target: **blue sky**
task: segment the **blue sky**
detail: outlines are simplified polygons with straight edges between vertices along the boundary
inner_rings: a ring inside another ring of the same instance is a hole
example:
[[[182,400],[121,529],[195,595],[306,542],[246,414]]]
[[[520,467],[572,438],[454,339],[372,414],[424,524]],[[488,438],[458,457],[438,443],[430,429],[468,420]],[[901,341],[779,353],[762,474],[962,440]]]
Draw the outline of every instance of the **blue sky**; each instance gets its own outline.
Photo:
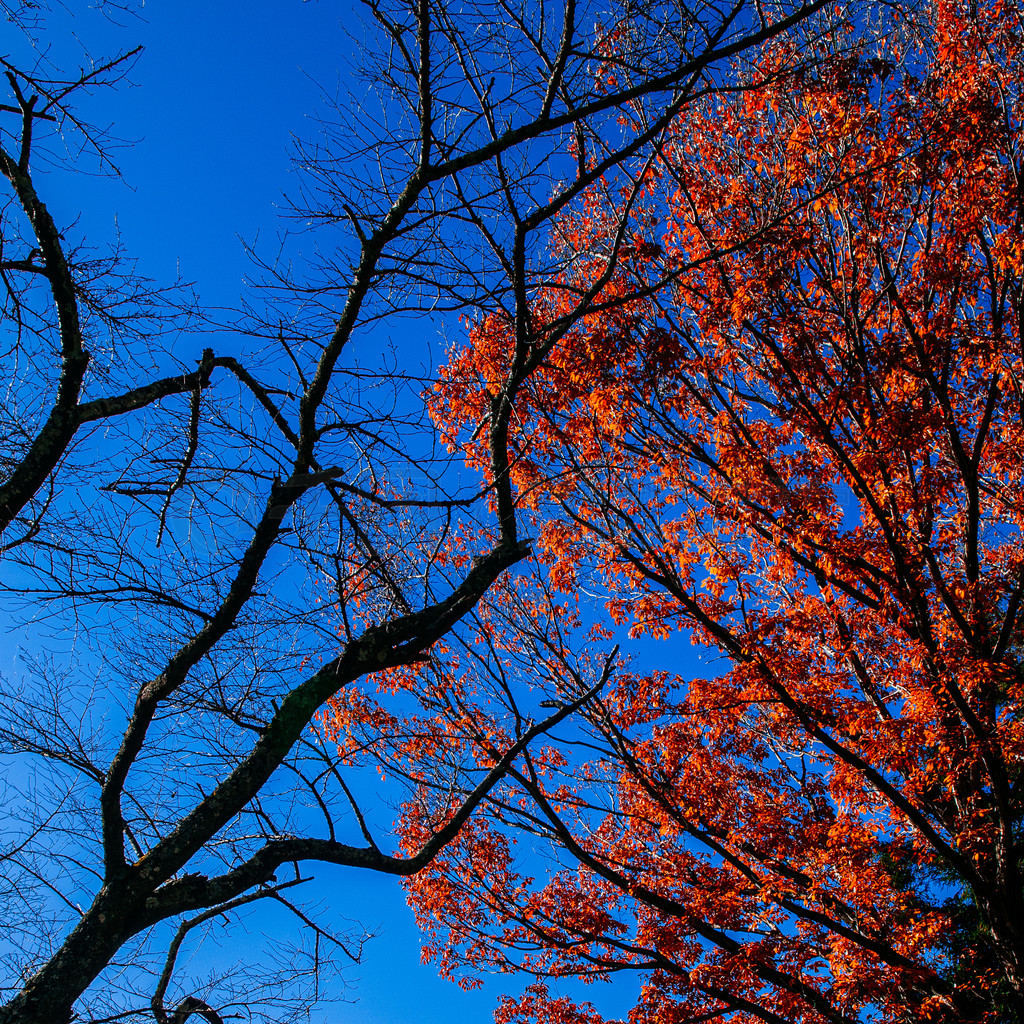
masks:
[[[268,255],[274,250],[282,192],[289,187],[289,146],[291,138],[314,133],[313,115],[324,95],[333,95],[353,67],[355,20],[347,3],[252,0],[247,4],[157,0],[143,7],[143,20],[117,12],[104,18],[82,4],[73,4],[51,45],[55,62],[77,52],[77,38],[98,58],[141,44],[146,48],[131,74],[131,85],[96,98],[86,113],[128,144],[113,153],[124,179],[83,173],[47,172],[37,165],[37,185],[59,224],[77,220],[80,234],[101,243],[119,231],[127,253],[138,259],[140,272],[159,281],[191,280],[204,304],[229,307],[238,302],[250,264],[242,243],[251,243]],[[349,1024],[424,1024],[489,1020],[498,993],[516,987],[499,981],[471,993],[436,978],[432,967],[420,965],[417,934],[398,882],[390,878],[323,868],[315,873],[326,898],[378,937],[367,945],[363,963],[348,972],[346,997],[355,1001],[329,1007],[326,1019]],[[12,674],[17,651],[47,648],[66,658],[72,638],[41,628],[7,633],[0,670]],[[169,339],[179,357],[191,360],[211,339],[200,334]]]
[[[145,20],[125,15],[103,17],[81,10],[69,23],[97,57],[142,43],[146,47],[131,76],[132,85],[97,101],[96,120],[112,122],[112,134],[128,144],[112,152],[123,173],[123,182],[101,177],[63,179],[56,197],[62,214],[81,214],[83,228],[109,233],[116,223],[129,250],[139,256],[141,268],[152,276],[172,280],[177,274],[196,283],[205,302],[235,304],[249,264],[241,243],[260,239],[268,248],[277,234],[276,212],[289,181],[288,147],[293,137],[313,133],[311,117],[324,93],[334,93],[351,60],[352,42],[343,26],[355,24],[349,5],[288,0],[209,4],[185,0],[158,0],[142,8]]]

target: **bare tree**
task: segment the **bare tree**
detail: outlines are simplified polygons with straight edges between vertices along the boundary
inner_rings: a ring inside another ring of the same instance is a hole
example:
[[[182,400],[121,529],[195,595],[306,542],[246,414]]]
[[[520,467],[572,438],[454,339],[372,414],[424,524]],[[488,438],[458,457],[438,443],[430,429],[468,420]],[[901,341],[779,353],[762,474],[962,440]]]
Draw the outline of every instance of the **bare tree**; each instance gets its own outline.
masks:
[[[392,855],[375,836],[333,748],[309,728],[322,705],[370,676],[429,657],[498,579],[529,553],[509,483],[507,437],[521,387],[561,337],[594,306],[604,280],[579,293],[556,318],[539,323],[530,303],[553,269],[546,238],[551,223],[600,182],[624,197],[627,216],[662,134],[683,105],[726,86],[741,56],[820,11],[826,0],[785,7],[751,3],[470,2],[453,9],[440,0],[369,0],[360,97],[340,104],[296,154],[302,183],[292,205],[298,231],[312,233],[315,256],[301,264],[270,263],[224,351],[211,347],[191,366],[174,363],[157,336],[199,330],[203,319],[182,298],[136,279],[117,246],[106,256],[73,246],[73,228],[53,221],[33,169],[39,152],[108,161],[103,138],[78,111],[127,73],[136,50],[68,76],[39,62],[3,61],[8,94],[0,109],[0,169],[7,184],[0,255],[6,384],[1,407],[0,514],[7,595],[78,623],[92,652],[69,665],[39,661],[6,688],[0,744],[20,765],[8,790],[8,831],[3,841],[6,1023],[154,1017],[160,1024],[256,1013],[253,982],[179,977],[180,952],[212,921],[256,904],[287,909],[306,938],[273,993],[268,970],[267,1013],[307,1010],[329,957],[359,955],[298,900],[312,864],[320,862],[409,876],[431,861],[532,741],[572,713],[590,693],[538,720],[517,718],[496,762],[457,761],[439,779],[431,833],[418,849]],[[489,489],[454,468],[422,401],[432,373],[381,344],[387,328],[433,335],[451,312],[514,324],[514,348],[488,390]]]

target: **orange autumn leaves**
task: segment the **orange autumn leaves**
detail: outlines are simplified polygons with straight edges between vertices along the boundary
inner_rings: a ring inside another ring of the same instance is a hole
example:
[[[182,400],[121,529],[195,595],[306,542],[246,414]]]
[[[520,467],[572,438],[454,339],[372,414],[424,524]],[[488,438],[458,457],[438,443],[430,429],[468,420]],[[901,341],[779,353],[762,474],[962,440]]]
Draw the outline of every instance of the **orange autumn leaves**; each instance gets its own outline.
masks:
[[[918,22],[864,42],[850,25],[818,39],[774,44],[756,66],[738,70],[737,90],[686,108],[632,192],[601,184],[561,222],[552,244],[560,269],[531,305],[536,370],[518,393],[511,474],[538,540],[537,576],[497,596],[490,641],[504,687],[534,686],[561,698],[584,685],[571,631],[558,626],[558,591],[591,592],[616,624],[663,642],[663,671],[619,673],[581,713],[559,760],[525,758],[465,833],[408,890],[445,971],[524,968],[540,976],[641,975],[632,1024],[701,1020],[834,1022],[997,1019],[1024,1000],[1021,606],[1024,601],[1022,274],[1024,231],[1021,17],[1013,3],[935,3]],[[452,444],[486,474],[479,424],[512,359],[512,325],[496,315],[477,322],[439,380],[433,413]],[[460,663],[458,713],[474,718],[466,742],[502,721],[484,655]],[[502,1020],[601,1021],[599,1013],[538,988],[501,1006]],[[714,678],[684,681],[670,670],[687,640],[728,657],[731,668]],[[565,329],[566,311],[592,289],[592,313]],[[549,595],[520,605],[514,590]]]

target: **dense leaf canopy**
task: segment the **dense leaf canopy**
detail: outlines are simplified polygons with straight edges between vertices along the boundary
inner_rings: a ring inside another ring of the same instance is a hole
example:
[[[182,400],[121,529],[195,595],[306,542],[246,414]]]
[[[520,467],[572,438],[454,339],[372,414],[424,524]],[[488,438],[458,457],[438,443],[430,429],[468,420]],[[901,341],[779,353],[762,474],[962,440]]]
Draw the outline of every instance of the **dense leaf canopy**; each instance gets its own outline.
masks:
[[[535,296],[529,312],[544,361],[520,394],[509,473],[540,541],[533,579],[503,586],[480,613],[476,648],[435,652],[432,663],[383,680],[434,695],[433,717],[388,722],[392,764],[422,759],[425,742],[498,754],[508,716],[534,713],[510,701],[511,678],[527,678],[548,701],[583,701],[576,732],[518,764],[504,787],[427,872],[406,884],[445,971],[525,968],[539,976],[642,975],[633,1024],[713,1020],[830,1022],[1009,1019],[1024,999],[1024,897],[1021,876],[1021,601],[1024,590],[1022,282],[1024,27],[1016,4],[939,2],[912,22],[773,41],[727,90],[683,110],[629,190],[598,181],[552,236],[560,269]],[[472,463],[486,467],[486,451],[472,434],[509,372],[515,324],[495,314],[475,321],[435,392],[434,414]],[[503,1006],[499,1019],[595,1023],[601,1016],[537,986]],[[692,680],[674,671],[686,638],[729,659],[722,674]],[[662,668],[632,671],[605,648],[626,630]],[[427,787],[403,834],[411,849],[444,809]],[[586,638],[575,625],[582,595],[596,595],[611,623]],[[565,329],[565,314],[599,281],[594,311]],[[351,736],[363,707],[336,707],[330,726]]]

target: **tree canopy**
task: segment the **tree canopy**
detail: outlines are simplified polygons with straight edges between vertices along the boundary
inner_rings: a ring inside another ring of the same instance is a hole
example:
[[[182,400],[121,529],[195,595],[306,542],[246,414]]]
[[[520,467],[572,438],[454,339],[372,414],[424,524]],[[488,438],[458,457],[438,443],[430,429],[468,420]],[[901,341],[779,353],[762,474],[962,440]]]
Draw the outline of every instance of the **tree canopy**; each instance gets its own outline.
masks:
[[[552,223],[582,212],[593,189],[612,185],[638,198],[678,115],[733,81],[732,63],[802,23],[830,32],[828,3],[542,3],[367,0],[352,89],[324,108],[317,130],[295,144],[297,179],[285,212],[294,231],[280,257],[256,251],[255,287],[234,314],[202,308],[187,287],[145,281],[118,240],[84,230],[51,196],[83,186],[86,171],[117,174],[107,131],[111,98],[128,79],[140,48],[64,64],[47,31],[73,40],[64,5],[0,4],[8,37],[0,112],[0,353],[6,378],[0,397],[0,592],[13,615],[45,611],[60,632],[86,638],[67,659],[42,657],[0,692],[0,755],[12,768],[0,841],[4,1024],[149,1019],[168,1024],[242,1016],[280,1021],[308,1017],[337,961],[359,956],[337,928],[344,892],[318,916],[312,872],[323,864],[401,876],[420,871],[450,842],[521,755],[586,701],[592,688],[465,744],[406,745],[413,781],[431,786],[429,805],[411,806],[404,846],[398,851],[367,806],[387,806],[312,725],[326,702],[359,704],[369,677],[414,671],[470,640],[474,605],[532,550],[516,491],[519,427],[532,413],[527,384],[589,313],[613,311],[601,294],[617,276],[611,266],[563,301],[556,321],[539,322],[532,306],[564,261],[547,246]],[[380,342],[389,332],[436,335],[460,314],[482,323],[499,317],[509,349],[472,430],[482,473],[466,472],[445,448],[421,396],[436,382],[430,350],[416,363]],[[296,934],[217,973],[196,950],[208,928],[269,907],[288,917]],[[459,702],[457,689],[393,694],[376,720],[362,720],[376,744],[416,700]],[[232,113],[207,96],[193,112],[222,127]],[[197,154],[187,173],[209,172]],[[133,5],[109,0],[114,16]]]
[[[524,971],[541,980],[522,997],[504,1002],[498,1020],[600,1024],[598,1011],[548,991],[544,978],[638,976],[644,981],[631,1024],[699,1022],[1014,1021],[1024,1003],[1021,606],[1024,587],[1022,275],[1024,24],[1014,2],[940,3],[766,42],[725,88],[685,107],[636,174],[637,188],[595,180],[582,205],[557,217],[549,244],[558,267],[528,304],[540,356],[511,421],[509,468],[518,506],[538,536],[531,581],[497,588],[481,604],[474,643],[383,679],[382,686],[429,689],[436,701],[431,721],[390,721],[386,757],[423,764],[423,743],[442,734],[478,749],[485,765],[506,748],[506,715],[583,701],[579,715],[519,759],[444,853],[406,885],[441,969],[470,978],[479,970]],[[486,467],[486,449],[474,431],[514,363],[516,321],[500,310],[475,317],[434,392],[434,418],[471,465]],[[701,679],[679,674],[680,645],[692,643],[725,666]],[[566,331],[558,326],[596,282],[595,304]],[[331,730],[350,730],[360,714],[336,702]],[[416,846],[426,825],[411,812],[402,820],[406,843]],[[626,636],[645,639],[637,666],[621,660]],[[535,688],[532,704],[512,699],[525,681]],[[626,109],[625,125],[636,131],[643,114]]]

